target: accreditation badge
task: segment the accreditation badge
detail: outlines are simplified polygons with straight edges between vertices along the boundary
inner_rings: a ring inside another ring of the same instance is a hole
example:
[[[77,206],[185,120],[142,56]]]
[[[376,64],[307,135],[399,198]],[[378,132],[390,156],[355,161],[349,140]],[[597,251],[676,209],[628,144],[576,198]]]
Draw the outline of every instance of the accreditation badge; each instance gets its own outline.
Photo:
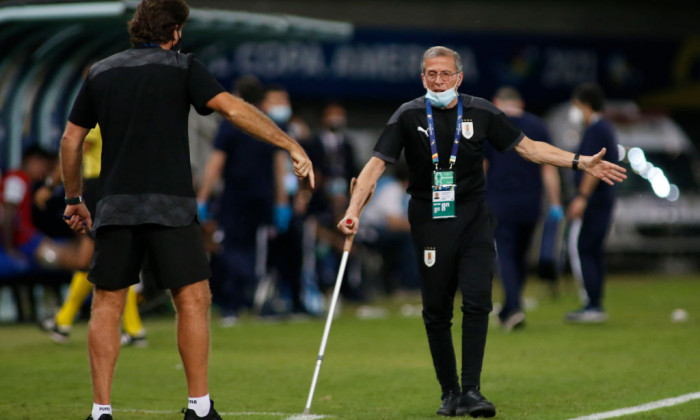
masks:
[[[433,171],[432,196],[432,218],[436,219],[455,218],[455,194],[456,186],[454,182],[454,171]]]

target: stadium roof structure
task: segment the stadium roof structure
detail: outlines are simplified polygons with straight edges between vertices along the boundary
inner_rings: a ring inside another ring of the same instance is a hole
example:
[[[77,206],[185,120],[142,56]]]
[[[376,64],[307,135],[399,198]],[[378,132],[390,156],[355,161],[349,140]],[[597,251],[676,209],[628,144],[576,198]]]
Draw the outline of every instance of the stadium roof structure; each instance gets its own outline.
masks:
[[[0,78],[0,168],[17,167],[24,144],[38,143],[50,149],[56,148],[72,102],[81,84],[81,75],[86,66],[99,59],[129,47],[126,25],[139,2],[132,0],[117,1],[60,3],[56,2],[25,5],[0,5]],[[352,38],[354,27],[351,23],[316,19],[287,15],[274,15],[236,11],[191,8],[183,38],[184,50],[199,54],[208,52],[212,54],[225,52],[228,45],[247,40],[343,40]]]

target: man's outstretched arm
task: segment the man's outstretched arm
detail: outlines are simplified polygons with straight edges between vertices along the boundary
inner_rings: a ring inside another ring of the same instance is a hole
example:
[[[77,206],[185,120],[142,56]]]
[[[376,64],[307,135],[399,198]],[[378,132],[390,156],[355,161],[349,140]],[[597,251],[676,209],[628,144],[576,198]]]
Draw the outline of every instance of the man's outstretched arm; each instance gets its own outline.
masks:
[[[312,163],[301,146],[294,140],[282,131],[274,122],[253,106],[227,92],[222,92],[214,97],[207,103],[207,107],[219,113],[234,125],[251,136],[286,150],[292,158],[294,174],[300,178],[308,178],[310,186],[314,187],[314,176]]]
[[[568,152],[544,142],[535,141],[525,136],[515,147],[515,151],[525,159],[538,164],[549,164],[560,167],[566,167],[571,168],[575,155],[574,153]],[[579,156],[578,169],[582,170],[591,175],[611,185],[617,182],[621,182],[627,178],[625,174],[626,170],[620,166],[602,159],[606,152],[605,148],[593,156]]]

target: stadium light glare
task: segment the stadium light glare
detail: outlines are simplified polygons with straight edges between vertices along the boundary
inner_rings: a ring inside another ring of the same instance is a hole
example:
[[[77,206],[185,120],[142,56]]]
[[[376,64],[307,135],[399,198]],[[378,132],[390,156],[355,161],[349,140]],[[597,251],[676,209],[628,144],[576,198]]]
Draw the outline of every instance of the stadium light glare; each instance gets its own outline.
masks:
[[[618,152],[618,161],[620,161],[620,162],[624,160],[626,156],[626,150],[624,146],[618,144],[617,146]]]
[[[629,150],[627,154],[630,164],[633,170],[638,173],[641,173],[646,166],[647,162],[643,151],[638,147],[634,147]]]
[[[665,198],[669,201],[674,202],[678,200],[680,196],[680,191],[677,185],[671,183],[668,196]]]

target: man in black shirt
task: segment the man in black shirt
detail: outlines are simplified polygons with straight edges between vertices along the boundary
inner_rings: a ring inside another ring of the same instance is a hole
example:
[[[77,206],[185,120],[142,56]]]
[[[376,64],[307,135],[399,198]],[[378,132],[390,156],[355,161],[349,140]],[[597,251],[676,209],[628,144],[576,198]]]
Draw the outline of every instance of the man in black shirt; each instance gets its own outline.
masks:
[[[483,170],[484,144],[486,139],[501,152],[513,149],[526,159],[538,163],[580,169],[608,183],[621,182],[625,177],[623,168],[602,160],[605,148],[594,156],[575,155],[545,143],[531,140],[510,124],[506,116],[491,103],[483,99],[456,92],[463,79],[461,59],[455,51],[439,46],[428,49],[423,56],[421,77],[427,94],[402,105],[390,119],[375,147],[373,156],[362,170],[348,208],[338,227],[344,234],[354,234],[358,230],[361,207],[388,163],[395,163],[403,149],[410,172],[408,191],[411,196],[409,215],[412,235],[419,259],[424,321],[436,374],[442,390],[442,403],[437,413],[445,416],[464,415],[491,417],[495,415],[495,406],[480,394],[480,379],[491,304],[492,275],[495,255],[493,232],[493,217],[484,202],[485,187]],[[451,325],[455,293],[459,286],[463,296],[462,345],[462,382],[460,387],[451,335]]]
[[[209,398],[207,379],[209,335],[208,310],[211,299],[208,281],[210,273],[197,218],[197,205],[193,188],[187,136],[187,117],[191,104],[201,115],[217,111],[236,126],[256,137],[289,152],[296,176],[307,177],[313,187],[312,165],[302,148],[255,108],[227,93],[198,60],[176,51],[189,10],[184,0],[143,0],[138,6],[128,28],[133,48],[113,55],[92,66],[75,102],[61,142],[62,169],[65,183],[67,223],[76,231],[90,230],[95,233],[95,251],[88,279],[95,285],[88,341],[94,397],[92,420],[112,420],[110,394],[113,373],[119,351],[119,322],[129,285],[136,283],[143,258],[147,255],[159,287],[170,289],[177,312],[178,345],[188,383],[189,401],[184,420],[220,419]],[[96,123],[100,125],[103,137],[102,168],[99,183],[100,191],[94,223],[81,198],[81,175],[82,145],[85,135]]]

